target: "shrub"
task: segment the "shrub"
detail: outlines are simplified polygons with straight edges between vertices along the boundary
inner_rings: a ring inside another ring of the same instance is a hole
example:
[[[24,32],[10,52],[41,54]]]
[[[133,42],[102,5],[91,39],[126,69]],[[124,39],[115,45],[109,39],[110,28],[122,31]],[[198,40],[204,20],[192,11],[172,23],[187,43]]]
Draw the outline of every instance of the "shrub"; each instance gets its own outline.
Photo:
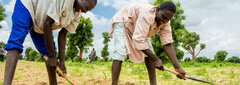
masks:
[[[189,58],[186,58],[185,57],[184,62],[186,62],[193,61]]]
[[[211,62],[211,59],[210,59],[206,57],[197,57],[196,60],[196,62],[201,62],[199,63],[205,62],[209,62],[207,63]]]
[[[179,49],[176,49],[175,51],[177,59],[180,61],[183,57],[184,56],[184,52]]]
[[[44,62],[45,60],[40,57],[42,56],[37,56],[35,60],[35,61],[40,62]]]
[[[228,53],[226,51],[222,50],[218,51],[214,57],[214,60],[218,62],[220,62],[224,61]]]
[[[232,56],[234,57],[229,58],[226,60],[227,62],[236,63],[240,63],[240,58],[236,56]]]
[[[19,55],[19,60],[23,60],[24,59],[22,54]]]

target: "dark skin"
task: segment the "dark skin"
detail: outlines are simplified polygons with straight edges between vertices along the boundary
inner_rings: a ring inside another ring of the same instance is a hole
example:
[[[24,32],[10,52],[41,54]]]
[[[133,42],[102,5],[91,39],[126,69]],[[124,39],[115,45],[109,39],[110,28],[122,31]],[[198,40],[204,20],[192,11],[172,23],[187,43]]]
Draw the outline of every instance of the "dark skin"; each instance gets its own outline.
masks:
[[[49,57],[47,62],[46,60],[46,66],[51,69],[47,69],[48,71],[50,84],[51,82],[55,83],[50,85],[55,85],[56,79],[56,75],[52,75],[53,72],[55,72],[56,67],[58,63],[56,57],[54,53],[54,47],[52,41],[53,43],[52,35],[52,31],[51,26],[54,22],[53,18],[47,17],[46,22],[44,26],[44,31],[45,35],[44,36],[47,49],[49,53]],[[66,74],[65,59],[65,50],[66,40],[66,36],[67,30],[63,28],[59,33],[58,42],[59,52],[60,64],[59,62],[60,69],[64,72],[62,73]],[[95,7],[95,3],[91,0],[92,1],[84,0],[75,0],[74,6],[75,10],[75,12],[82,12],[86,13],[86,12],[91,10]],[[53,76],[50,76],[51,75]]]
[[[59,64],[55,55],[53,43],[52,34],[52,27],[51,27],[54,22],[53,18],[47,17],[45,22],[44,25],[44,36],[46,47],[48,51],[48,61],[45,62],[48,73],[50,85],[57,85],[56,73],[55,70],[58,63],[61,69],[66,75],[65,58],[65,54],[66,36],[67,30],[64,28],[63,27],[59,33],[58,40],[59,45],[58,43],[59,52],[60,62]],[[18,50],[14,49],[10,50],[8,50],[7,53],[6,57],[7,57],[6,61],[4,79],[4,85],[11,85],[14,75],[16,67],[18,61],[18,57],[20,53]],[[95,6],[95,2],[94,4],[93,0],[75,0],[75,2],[73,7],[75,10],[75,12],[80,12],[80,10],[85,13],[88,11],[92,10]]]
[[[150,85],[157,85],[156,76],[156,74],[155,69],[164,70],[162,63],[162,61],[149,49],[145,49],[147,50],[142,50],[143,53],[149,57],[145,57],[145,64],[147,68],[150,82]],[[175,53],[174,49],[171,43],[170,43],[163,46],[164,50],[172,63],[175,69],[175,71],[179,73],[180,74],[176,76],[181,79],[185,79],[185,71],[181,68],[179,64],[176,56]],[[157,27],[164,23],[167,23],[174,15],[174,13],[170,11],[166,10],[160,10],[160,8],[156,8],[156,16],[155,20],[157,24]],[[114,60],[112,66],[112,85],[117,85],[120,73],[122,61]]]

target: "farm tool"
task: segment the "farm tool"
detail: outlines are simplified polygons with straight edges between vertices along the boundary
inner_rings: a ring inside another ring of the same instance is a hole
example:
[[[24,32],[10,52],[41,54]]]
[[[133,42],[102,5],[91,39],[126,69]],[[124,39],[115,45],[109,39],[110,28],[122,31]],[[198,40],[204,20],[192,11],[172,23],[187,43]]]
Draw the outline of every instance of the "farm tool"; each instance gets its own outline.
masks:
[[[213,83],[206,81],[195,78],[194,78],[190,76],[186,75],[185,78],[188,79],[200,82],[207,83],[213,85],[215,85]],[[164,67],[164,70],[174,74],[178,75],[179,73],[168,68]]]
[[[65,76],[59,66],[56,67],[56,72],[57,72],[65,79],[72,85],[73,85],[75,84],[71,81],[69,79],[66,75]],[[43,57],[46,62],[48,59],[48,58],[49,57],[45,56]]]

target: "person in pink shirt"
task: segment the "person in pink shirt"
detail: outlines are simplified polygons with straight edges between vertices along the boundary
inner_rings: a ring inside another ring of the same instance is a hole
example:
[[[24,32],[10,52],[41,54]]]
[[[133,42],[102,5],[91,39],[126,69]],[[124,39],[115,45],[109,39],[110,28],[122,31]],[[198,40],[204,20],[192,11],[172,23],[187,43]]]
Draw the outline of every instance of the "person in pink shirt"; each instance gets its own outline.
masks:
[[[150,81],[150,85],[157,85],[155,68],[160,70],[164,70],[161,59],[158,58],[153,52],[150,40],[149,39],[150,37],[156,35],[157,33],[160,37],[161,42],[163,46],[164,50],[171,61],[175,69],[175,70],[180,74],[176,76],[181,79],[185,79],[185,72],[180,66],[175,54],[174,49],[172,45],[173,40],[171,31],[170,20],[174,15],[176,11],[176,7],[174,3],[167,1],[169,2],[165,2],[159,6],[155,6],[148,4],[134,4],[124,7],[117,12],[111,20],[110,37],[114,39],[114,50],[112,68],[112,85],[117,85],[118,83],[121,67],[122,63],[125,59],[128,54],[130,60],[133,62],[140,63],[144,61],[147,68]]]

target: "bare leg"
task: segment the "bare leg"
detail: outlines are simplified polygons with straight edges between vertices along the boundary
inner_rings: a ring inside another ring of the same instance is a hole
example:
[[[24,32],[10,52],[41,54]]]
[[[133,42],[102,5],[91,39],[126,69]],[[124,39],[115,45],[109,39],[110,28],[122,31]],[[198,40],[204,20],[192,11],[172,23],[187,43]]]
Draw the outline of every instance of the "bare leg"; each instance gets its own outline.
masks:
[[[150,85],[157,85],[156,78],[156,76],[155,67],[154,67],[152,62],[155,62],[149,57],[145,57],[145,64],[147,68],[150,82]]]
[[[122,61],[116,60],[114,60],[112,64],[112,85],[118,85],[118,82],[121,69]]]
[[[50,85],[57,85],[57,83],[56,72],[49,67],[47,67],[47,64],[46,66],[48,73],[49,81]],[[46,63],[45,62],[45,64],[46,64]]]
[[[3,85],[11,85],[12,83],[12,82],[14,75],[17,63],[18,62],[19,52],[19,51],[14,49],[12,50],[8,50],[7,52],[6,59],[5,72],[4,77],[4,81]]]

